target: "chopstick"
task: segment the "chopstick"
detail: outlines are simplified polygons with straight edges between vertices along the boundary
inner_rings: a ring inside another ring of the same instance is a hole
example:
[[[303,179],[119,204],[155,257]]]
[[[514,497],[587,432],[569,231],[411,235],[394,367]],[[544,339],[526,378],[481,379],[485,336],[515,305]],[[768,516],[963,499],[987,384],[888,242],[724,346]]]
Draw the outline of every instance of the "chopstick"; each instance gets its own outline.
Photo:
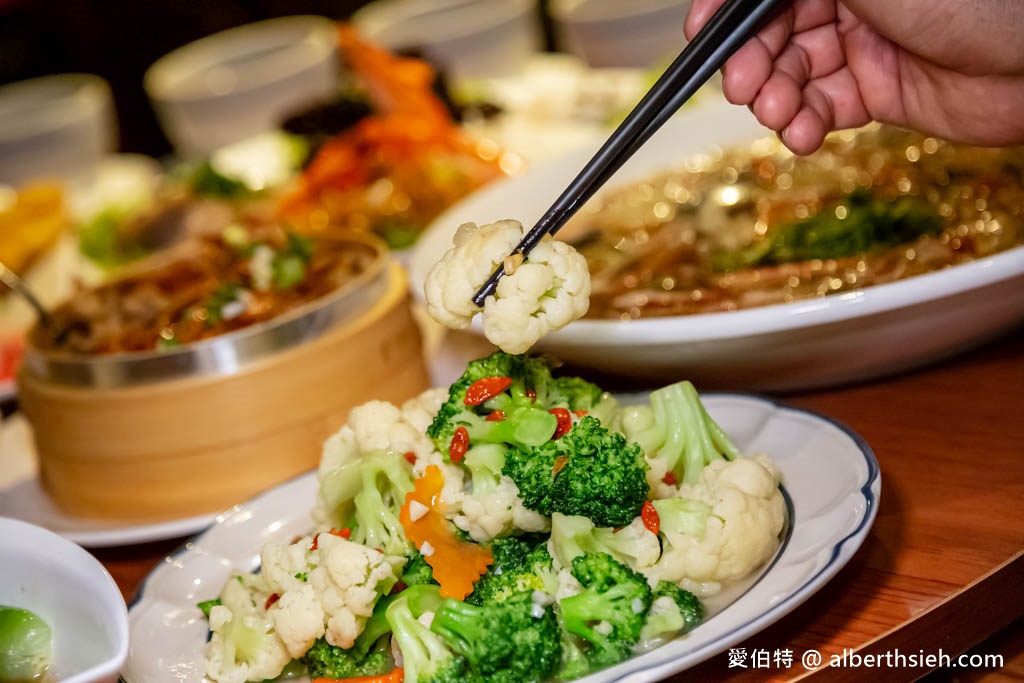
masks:
[[[512,254],[521,253],[525,259],[546,234],[555,234],[674,113],[726,62],[729,57],[753,36],[782,0],[727,0],[681,52],[647,93],[535,225],[523,238]],[[487,296],[493,294],[504,271],[503,265],[497,268],[471,299],[476,306],[482,307]]]

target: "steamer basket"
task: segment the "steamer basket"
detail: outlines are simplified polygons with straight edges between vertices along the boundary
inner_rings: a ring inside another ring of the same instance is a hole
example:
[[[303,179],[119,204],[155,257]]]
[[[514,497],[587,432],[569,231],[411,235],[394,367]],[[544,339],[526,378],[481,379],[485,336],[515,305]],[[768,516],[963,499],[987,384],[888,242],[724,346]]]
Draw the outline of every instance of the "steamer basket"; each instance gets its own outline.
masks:
[[[135,353],[88,358],[44,352],[29,343],[19,380],[20,402],[33,425],[43,485],[62,510],[77,516],[137,521],[179,518],[221,510],[317,465],[323,440],[345,422],[350,408],[372,399],[400,402],[427,388],[429,379],[422,353],[419,331],[412,316],[403,268],[391,262],[382,247],[378,266],[337,292],[269,322],[185,346],[171,354]]]

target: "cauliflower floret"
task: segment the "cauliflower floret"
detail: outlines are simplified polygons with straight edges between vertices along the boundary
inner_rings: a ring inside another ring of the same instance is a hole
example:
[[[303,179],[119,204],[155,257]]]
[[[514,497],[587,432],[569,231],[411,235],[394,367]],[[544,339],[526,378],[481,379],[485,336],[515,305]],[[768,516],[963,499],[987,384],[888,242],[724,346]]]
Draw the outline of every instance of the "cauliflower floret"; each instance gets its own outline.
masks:
[[[329,644],[344,648],[350,648],[371,614],[375,603],[380,594],[388,592],[397,580],[397,567],[404,561],[400,558],[389,558],[378,551],[330,534],[319,534],[318,541],[319,565],[310,571],[308,580],[316,592],[323,607],[326,620],[326,638]]]
[[[697,485],[680,487],[679,497],[698,500],[712,506],[702,534],[678,533],[666,528],[663,520],[662,531],[667,543],[660,560],[652,567],[640,570],[652,580],[666,580],[678,584],[699,585],[704,595],[716,592],[719,583],[742,578],[770,558],[777,548],[780,534],[785,523],[785,504],[779,488],[779,471],[765,457],[751,458],[740,457],[732,461],[715,461],[705,467]]]
[[[504,220],[478,227],[472,223],[465,223],[458,228],[453,239],[453,246],[429,272],[425,282],[425,293],[428,312],[437,322],[454,329],[463,329],[469,326],[473,317],[479,310],[471,299],[479,288],[519,243],[523,235],[523,227],[517,220]]]
[[[371,401],[350,410],[348,425],[353,431],[357,448],[364,453],[371,451],[385,451],[399,453],[413,452],[417,457],[426,457],[435,451],[433,443],[425,434],[423,429],[419,429],[405,420],[401,409],[391,404],[383,401]]]
[[[503,475],[495,491],[478,497],[471,494],[464,495],[461,499],[459,514],[449,514],[456,526],[467,532],[475,542],[484,543],[513,529],[517,529],[526,532],[541,532],[550,530],[550,519],[525,507],[519,495],[519,491],[513,480]]]
[[[325,632],[325,614],[313,587],[309,585],[286,591],[270,609],[274,625],[290,656],[294,658],[301,657]]]
[[[240,575],[228,580],[220,596],[221,604],[211,608],[209,618],[211,636],[205,650],[204,670],[209,678],[220,683],[242,683],[276,678],[290,661],[291,657],[265,611],[264,587],[259,579]]]
[[[590,281],[586,260],[568,244],[551,239],[544,239],[536,246],[529,256],[529,261],[499,281],[495,295],[486,299],[483,314],[483,329],[487,339],[509,353],[522,353],[550,331],[560,329],[586,313],[589,307]]]
[[[420,412],[426,412],[435,403],[440,404],[434,392],[429,391],[406,403],[402,410],[384,401],[371,401],[351,409],[347,424],[325,440],[318,469],[318,496],[311,516],[320,530],[343,525],[347,521],[338,517],[338,502],[352,500],[359,491],[362,481],[349,470],[351,463],[369,453],[382,451],[400,454],[412,453],[415,459],[414,470],[417,476],[422,476],[427,464],[442,463],[442,456],[437,452],[433,443],[418,426],[423,418]],[[462,489],[461,473],[450,473],[446,470],[446,490],[452,498]],[[405,419],[406,411],[418,423],[414,424]]]
[[[267,609],[270,620],[291,658],[301,657],[319,637],[325,637],[330,644],[345,648],[351,647],[371,613],[377,598],[395,583],[403,558],[389,558],[380,552],[329,533],[316,535],[316,549],[312,548],[313,537],[306,537],[288,546],[267,543],[261,554],[261,574],[268,588],[280,597]]]
[[[484,335],[493,343],[509,353],[523,353],[547,332],[559,329],[585,314],[589,306],[590,278],[585,258],[568,244],[546,237],[532,251],[527,261],[500,279],[495,294],[486,299],[483,310]],[[504,220],[477,228],[473,223],[462,224],[454,237],[454,246],[429,273],[425,283],[428,310],[438,322],[456,329],[466,328],[478,310],[471,300],[473,295],[518,244],[526,231],[518,221]]]
[[[448,398],[448,387],[436,387],[425,391],[404,403],[401,408],[403,419],[418,431],[424,434],[442,405]]]

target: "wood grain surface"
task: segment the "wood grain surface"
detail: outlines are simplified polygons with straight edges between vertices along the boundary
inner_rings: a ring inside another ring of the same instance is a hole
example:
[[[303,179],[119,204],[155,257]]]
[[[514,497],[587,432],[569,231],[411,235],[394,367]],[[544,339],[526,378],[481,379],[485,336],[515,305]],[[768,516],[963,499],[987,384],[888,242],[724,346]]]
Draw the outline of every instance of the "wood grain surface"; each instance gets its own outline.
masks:
[[[818,412],[843,422],[865,438],[879,458],[883,481],[879,514],[866,542],[850,563],[816,595],[774,625],[738,645],[751,655],[755,650],[794,652],[793,666],[746,667],[730,667],[726,652],[672,679],[680,681],[738,681],[789,680],[805,676],[814,680],[913,680],[927,673],[929,668],[821,668],[809,671],[800,664],[802,654],[814,648],[825,660],[848,649],[861,655],[891,652],[957,655],[973,647],[991,647],[1004,656],[1004,665],[955,670],[947,667],[929,677],[944,680],[1024,680],[1020,619],[1024,606],[1024,338],[1020,330],[999,341],[931,368],[857,386],[777,397],[784,403]],[[182,541],[174,541],[95,551],[130,600],[146,574]]]

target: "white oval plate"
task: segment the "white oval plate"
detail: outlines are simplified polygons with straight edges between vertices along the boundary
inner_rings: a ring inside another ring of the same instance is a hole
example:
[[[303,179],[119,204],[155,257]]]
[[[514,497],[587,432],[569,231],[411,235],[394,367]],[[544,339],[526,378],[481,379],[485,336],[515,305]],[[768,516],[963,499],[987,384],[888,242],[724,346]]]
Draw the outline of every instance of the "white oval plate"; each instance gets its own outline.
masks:
[[[763,399],[739,395],[711,395],[703,398],[708,410],[745,453],[766,452],[774,458],[783,474],[783,482],[790,506],[788,531],[777,555],[756,581],[729,605],[708,605],[715,614],[685,637],[582,680],[591,683],[616,680],[647,681],[668,676],[707,659],[778,620],[818,590],[849,561],[866,536],[876,513],[881,484],[877,461],[867,444],[850,430],[818,415],[779,406]],[[147,576],[130,611],[131,650],[121,676],[128,683],[203,682],[202,657],[208,624],[194,605],[217,595],[233,568],[249,572],[258,566],[260,546],[268,540],[287,542],[310,529],[309,515],[316,493],[316,475],[309,472],[223,514],[212,527],[188,543]]]
[[[582,319],[540,340],[535,347],[577,364],[624,376],[664,382],[686,378],[703,387],[755,390],[792,390],[854,382],[926,364],[984,342],[1024,321],[1024,246],[994,256],[912,278],[832,296],[730,312],[654,318],[627,321]],[[526,173],[488,186],[439,215],[420,239],[410,262],[410,287],[421,301],[426,274],[449,247],[456,228],[465,221],[483,224],[511,217],[531,226],[543,214],[596,150],[587,148],[535,167]],[[710,147],[746,144],[768,134],[745,108],[714,100],[679,113],[636,153],[610,181],[608,188],[642,180]],[[470,329],[482,335],[479,316]]]

